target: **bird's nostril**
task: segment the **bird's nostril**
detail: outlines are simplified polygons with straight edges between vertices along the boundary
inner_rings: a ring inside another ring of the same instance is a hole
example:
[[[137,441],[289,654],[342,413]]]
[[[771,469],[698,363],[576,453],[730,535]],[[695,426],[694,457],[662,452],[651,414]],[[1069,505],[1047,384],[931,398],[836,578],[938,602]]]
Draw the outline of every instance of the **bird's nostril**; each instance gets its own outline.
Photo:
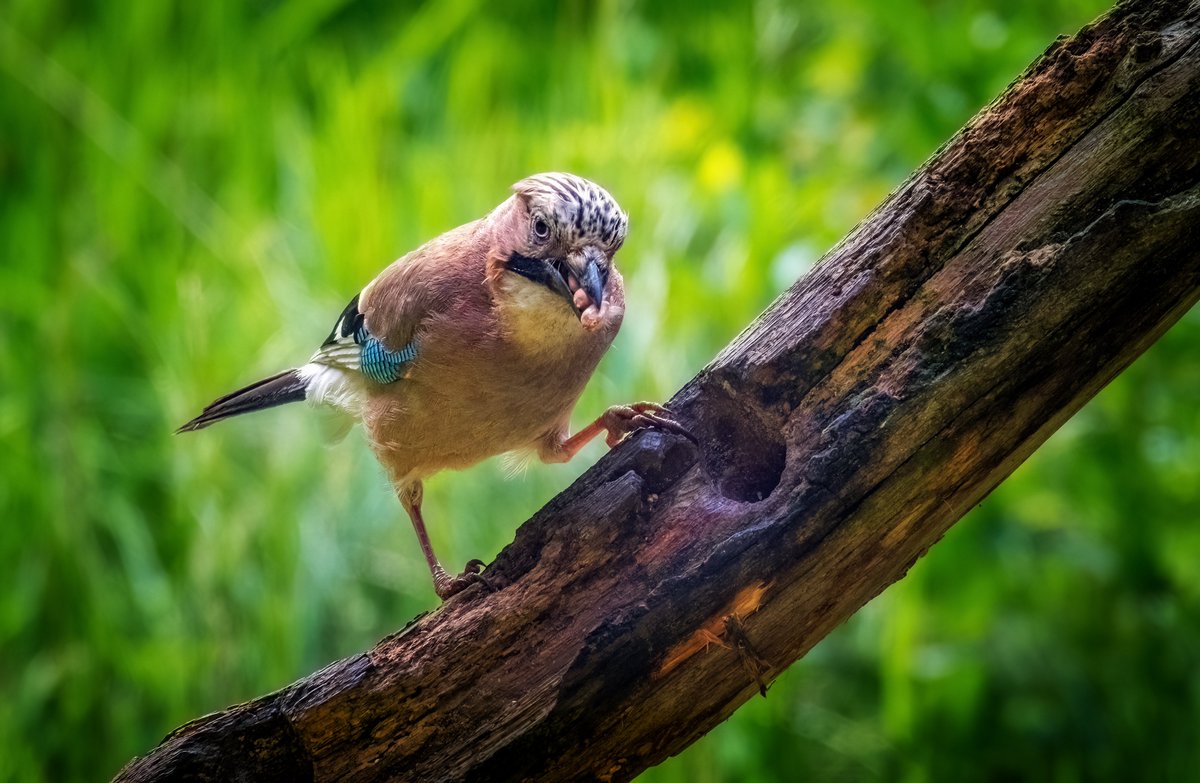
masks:
[[[571,282],[573,278],[564,260],[559,259],[552,262],[552,265],[555,270],[571,288],[577,287],[577,283],[573,285]]]

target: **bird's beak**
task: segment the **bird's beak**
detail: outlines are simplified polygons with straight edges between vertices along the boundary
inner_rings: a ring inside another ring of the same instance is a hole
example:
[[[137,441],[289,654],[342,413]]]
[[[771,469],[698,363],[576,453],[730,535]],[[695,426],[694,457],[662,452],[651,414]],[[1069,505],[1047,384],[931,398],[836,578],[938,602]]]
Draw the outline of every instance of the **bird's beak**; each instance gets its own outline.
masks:
[[[569,273],[568,284],[571,291],[571,303],[577,315],[581,315],[584,310],[593,305],[599,310],[603,302],[606,279],[601,270],[602,253],[594,247],[588,246],[583,251],[569,254],[566,260]]]
[[[536,283],[544,285],[556,294],[564,298],[575,314],[583,323],[585,314],[591,307],[594,316],[601,311],[608,274],[603,265],[604,255],[595,247],[587,247],[583,251],[570,253],[566,258],[538,259],[515,252],[507,259],[507,269]]]

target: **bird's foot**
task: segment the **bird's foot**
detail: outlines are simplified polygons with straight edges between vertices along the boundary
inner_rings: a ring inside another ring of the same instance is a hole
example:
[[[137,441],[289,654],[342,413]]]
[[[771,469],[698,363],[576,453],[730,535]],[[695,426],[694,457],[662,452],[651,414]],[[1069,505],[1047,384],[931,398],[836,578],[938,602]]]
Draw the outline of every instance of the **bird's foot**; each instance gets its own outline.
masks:
[[[642,429],[653,428],[675,433],[680,435],[697,444],[696,439],[688,430],[671,418],[672,412],[663,406],[650,402],[639,402],[628,405],[616,405],[607,409],[601,418],[602,425],[607,431],[606,442],[610,448],[614,447],[630,434]]]
[[[440,565],[436,567],[433,577],[436,594],[444,601],[474,584],[482,584],[491,592],[495,591],[494,586],[480,573],[485,565],[481,560],[473,559],[466,564],[462,573],[455,577],[451,577]]]

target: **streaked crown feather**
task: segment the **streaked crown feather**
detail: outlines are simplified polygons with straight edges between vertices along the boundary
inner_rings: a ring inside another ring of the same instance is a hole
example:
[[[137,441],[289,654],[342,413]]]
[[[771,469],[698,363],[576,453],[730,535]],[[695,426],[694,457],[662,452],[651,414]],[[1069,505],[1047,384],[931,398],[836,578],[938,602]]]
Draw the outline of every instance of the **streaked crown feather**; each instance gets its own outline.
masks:
[[[540,212],[552,222],[562,241],[575,245],[595,243],[615,252],[623,242],[628,231],[628,216],[606,190],[590,180],[569,173],[551,172],[530,176],[516,183],[512,191],[526,199],[532,212]]]

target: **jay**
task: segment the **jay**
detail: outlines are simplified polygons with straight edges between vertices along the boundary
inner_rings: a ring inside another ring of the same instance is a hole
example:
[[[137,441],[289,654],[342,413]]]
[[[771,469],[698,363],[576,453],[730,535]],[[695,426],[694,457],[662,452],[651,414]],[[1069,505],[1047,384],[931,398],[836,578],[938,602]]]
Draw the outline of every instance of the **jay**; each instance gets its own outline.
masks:
[[[545,462],[566,462],[602,431],[610,448],[636,429],[655,427],[692,437],[653,402],[613,406],[577,434],[569,435],[569,416],[585,385],[621,327],[625,305],[622,277],[614,266],[614,256],[626,238],[628,218],[608,192],[591,181],[570,174],[548,173],[529,177],[513,185],[513,195],[485,217],[445,233],[392,263],[349,302],[322,345],[305,365],[266,378],[216,400],[178,431],[196,431],[228,417],[302,400],[334,410],[346,428],[359,422],[412,522],[439,597],[444,600],[483,579],[480,560],[471,560],[461,574],[452,577],[440,564],[430,544],[421,510],[424,479],[444,469],[461,469],[503,452],[531,452]]]

